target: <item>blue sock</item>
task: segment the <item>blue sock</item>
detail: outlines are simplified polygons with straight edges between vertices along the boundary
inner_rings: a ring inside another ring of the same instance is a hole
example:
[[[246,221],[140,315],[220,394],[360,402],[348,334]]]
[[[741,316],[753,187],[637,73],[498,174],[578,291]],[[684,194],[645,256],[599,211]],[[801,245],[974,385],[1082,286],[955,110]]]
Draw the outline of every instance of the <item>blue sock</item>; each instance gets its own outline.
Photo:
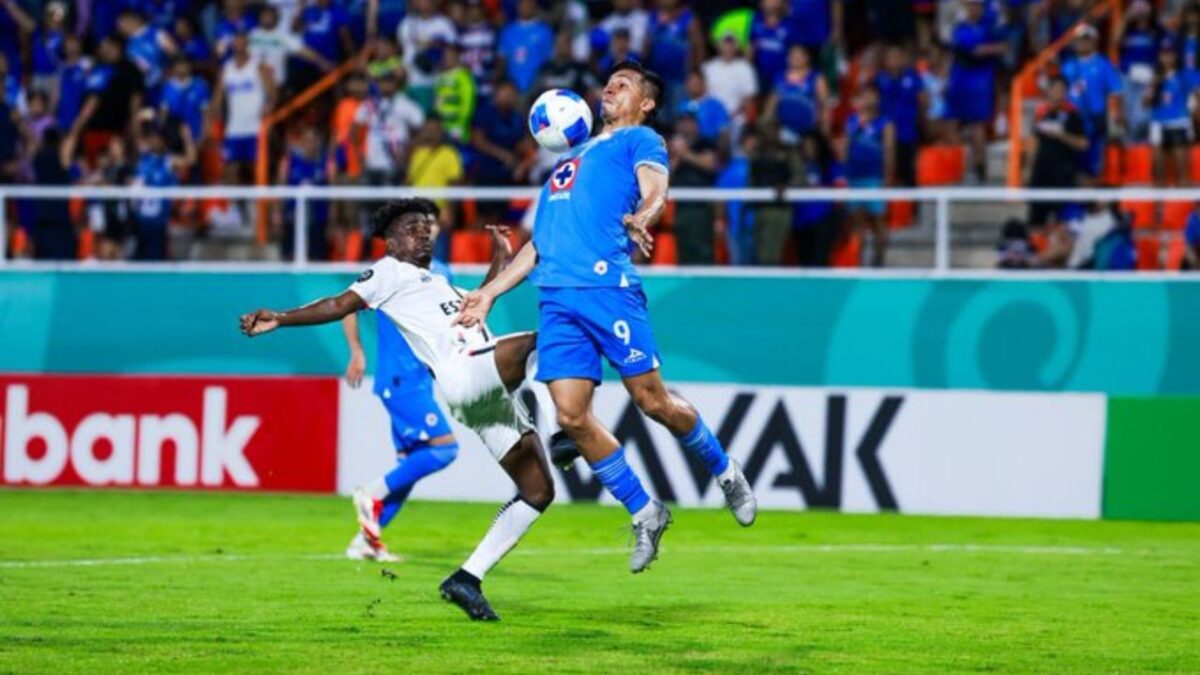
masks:
[[[619,448],[616,452],[604,459],[590,466],[593,471],[607,490],[626,507],[629,513],[633,514],[641,510],[650,500],[639,479],[626,462],[623,449]]]
[[[389,495],[385,498],[383,508],[380,515],[379,521],[381,528],[386,526],[397,516],[412,490],[411,487]]]
[[[409,490],[421,479],[446,467],[456,458],[458,451],[457,442],[445,445],[435,446],[427,446],[408,455],[399,462],[396,468],[387,474],[384,479],[388,489],[389,497],[405,490]]]
[[[703,461],[713,475],[717,475],[725,471],[729,463],[728,456],[718,440],[700,417],[697,414],[697,421],[695,427],[687,434],[679,438],[680,443],[691,453]]]

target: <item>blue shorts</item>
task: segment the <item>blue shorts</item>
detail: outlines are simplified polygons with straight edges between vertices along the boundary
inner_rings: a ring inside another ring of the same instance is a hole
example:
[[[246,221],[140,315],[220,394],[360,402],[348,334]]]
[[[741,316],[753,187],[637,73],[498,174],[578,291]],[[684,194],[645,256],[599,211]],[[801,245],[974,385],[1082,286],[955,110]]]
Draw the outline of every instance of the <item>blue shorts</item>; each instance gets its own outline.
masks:
[[[398,395],[391,390],[384,390],[379,396],[391,419],[393,443],[397,452],[407,453],[417,449],[432,439],[453,433],[435,398],[431,388],[410,389]]]
[[[859,210],[875,216],[882,216],[885,212],[885,203],[881,200],[866,200],[864,201],[852,201],[848,203],[847,208],[851,210]],[[883,188],[883,178],[849,178],[848,183],[849,187],[853,188],[868,189],[878,189]]]
[[[963,124],[981,123],[991,121],[994,111],[994,93],[990,79],[985,87],[977,83],[973,86],[962,86],[956,87],[952,85],[946,90],[946,116]]]
[[[538,363],[537,381],[548,382],[560,379],[589,379],[598,383],[602,380],[601,354],[623,378],[634,377],[657,369],[660,365],[660,358],[649,320],[646,297],[640,287],[625,288],[604,287],[600,288],[540,288],[540,319],[537,337]]]
[[[222,157],[224,162],[255,162],[257,158],[258,138],[253,136],[249,137],[230,137],[224,139]]]

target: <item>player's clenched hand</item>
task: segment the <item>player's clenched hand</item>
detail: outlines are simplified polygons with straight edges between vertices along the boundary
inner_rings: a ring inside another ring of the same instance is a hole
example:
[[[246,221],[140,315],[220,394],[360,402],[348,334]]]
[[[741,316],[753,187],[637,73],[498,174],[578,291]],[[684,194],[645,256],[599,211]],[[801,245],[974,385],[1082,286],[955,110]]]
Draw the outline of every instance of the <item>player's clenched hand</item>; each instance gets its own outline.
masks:
[[[510,227],[503,225],[488,225],[484,228],[491,233],[495,252],[502,252],[505,258],[511,257],[513,253],[512,245],[509,237]]]
[[[346,381],[349,386],[356,389],[361,385],[365,372],[366,363],[365,354],[359,350],[352,353],[344,375]]]
[[[485,321],[494,301],[490,293],[478,289],[467,294],[463,299],[459,315],[455,319],[454,324],[469,327],[475,326]]]
[[[279,324],[276,313],[270,310],[260,309],[250,313],[240,316],[240,325],[242,332],[246,335],[251,337],[272,331],[277,328]]]
[[[649,232],[646,217],[635,214],[626,214],[623,219],[624,224],[628,231],[630,237],[638,246],[644,255],[648,257],[651,255],[653,248],[653,237]]]

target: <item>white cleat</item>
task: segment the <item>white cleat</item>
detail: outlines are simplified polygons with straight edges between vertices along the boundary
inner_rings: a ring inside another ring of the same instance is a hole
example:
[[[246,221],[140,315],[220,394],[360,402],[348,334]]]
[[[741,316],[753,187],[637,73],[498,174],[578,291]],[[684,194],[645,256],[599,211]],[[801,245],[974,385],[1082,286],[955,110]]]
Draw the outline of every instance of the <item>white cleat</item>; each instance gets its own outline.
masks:
[[[650,504],[651,511],[641,518],[633,520],[632,531],[634,539],[634,550],[631,555],[630,566],[631,572],[636,574],[645,570],[657,558],[659,542],[663,534],[673,521],[669,509],[662,502],[654,501]]]
[[[381,546],[381,526],[378,519],[382,509],[382,502],[370,497],[362,487],[354,489],[352,499],[358,522],[369,543]]]
[[[363,532],[359,532],[350,543],[345,553],[347,558],[351,560],[367,560],[379,562],[390,562],[394,563],[403,562],[403,558],[390,552],[381,542],[379,546],[371,546]]]
[[[755,522],[757,513],[757,503],[756,498],[739,464],[730,457],[729,467],[723,475],[717,477],[718,484],[724,494],[726,504],[738,523],[744,527],[748,527]]]

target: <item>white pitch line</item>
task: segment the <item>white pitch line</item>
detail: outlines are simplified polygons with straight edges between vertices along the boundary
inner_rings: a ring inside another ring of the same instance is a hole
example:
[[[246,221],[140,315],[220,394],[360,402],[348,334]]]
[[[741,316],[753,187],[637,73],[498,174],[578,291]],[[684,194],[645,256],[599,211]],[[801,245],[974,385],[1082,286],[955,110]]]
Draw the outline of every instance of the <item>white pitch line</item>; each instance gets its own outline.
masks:
[[[1163,553],[1167,551],[1135,551],[1114,547],[938,543],[934,544],[848,544],[778,545],[664,546],[664,552],[679,554],[754,554],[875,553],[879,554],[902,553],[974,553],[1014,555],[1065,555],[1069,556],[1120,555],[1130,553]],[[225,554],[154,556],[49,560],[0,560],[0,569],[120,566],[222,562],[252,562],[300,560],[311,561],[342,560],[343,556],[336,554],[315,554],[288,556]],[[629,550],[626,546],[576,549],[556,548],[517,548],[512,552],[517,555],[537,556],[576,555],[599,556],[628,554]]]

